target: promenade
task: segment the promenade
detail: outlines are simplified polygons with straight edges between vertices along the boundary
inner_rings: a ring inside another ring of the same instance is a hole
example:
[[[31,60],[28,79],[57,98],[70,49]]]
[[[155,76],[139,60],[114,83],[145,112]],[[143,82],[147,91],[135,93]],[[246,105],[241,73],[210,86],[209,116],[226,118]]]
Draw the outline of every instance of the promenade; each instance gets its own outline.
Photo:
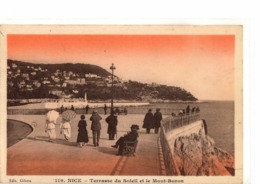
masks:
[[[77,145],[76,141],[78,130],[77,125],[81,115],[77,115],[75,119],[73,119],[71,124],[72,132],[72,136],[69,142],[65,141],[62,135],[59,134],[59,125],[56,126],[57,138],[55,142],[48,142],[48,136],[45,132],[45,115],[8,115],[8,119],[20,120],[34,126],[33,132],[24,139],[7,149],[7,175],[140,175],[162,175],[161,167],[163,167],[160,161],[160,157],[158,145],[158,136],[153,130],[151,134],[146,134],[144,129],[142,129],[142,122],[145,115],[136,115],[132,114],[128,115],[118,115],[118,128],[117,138],[126,134],[132,124],[138,124],[140,128],[139,133],[138,144],[135,156],[116,156],[117,149],[110,147],[115,144],[116,140],[108,140],[107,128],[107,124],[105,121],[106,115],[102,115],[101,125],[102,124],[101,136],[99,146],[100,147],[94,147],[92,141],[92,133],[90,129],[90,113],[86,117],[90,141],[85,147],[81,148]],[[57,120],[60,122],[61,118]]]

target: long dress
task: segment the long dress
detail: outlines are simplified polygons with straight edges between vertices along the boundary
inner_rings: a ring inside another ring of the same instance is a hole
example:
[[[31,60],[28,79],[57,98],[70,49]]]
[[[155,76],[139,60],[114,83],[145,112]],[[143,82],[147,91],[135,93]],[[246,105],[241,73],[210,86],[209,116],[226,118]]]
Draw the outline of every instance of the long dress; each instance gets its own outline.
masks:
[[[70,121],[67,121],[63,119],[61,125],[60,129],[61,127],[61,133],[63,133],[66,140],[68,140],[71,136],[71,130]]]
[[[56,139],[56,133],[55,124],[52,120],[51,122],[47,120],[46,121],[46,128],[45,129],[48,134],[50,140],[52,140]]]
[[[80,120],[78,124],[78,132],[77,143],[83,142],[84,143],[88,143],[89,139],[88,136],[87,127],[86,129],[87,124],[85,120]]]

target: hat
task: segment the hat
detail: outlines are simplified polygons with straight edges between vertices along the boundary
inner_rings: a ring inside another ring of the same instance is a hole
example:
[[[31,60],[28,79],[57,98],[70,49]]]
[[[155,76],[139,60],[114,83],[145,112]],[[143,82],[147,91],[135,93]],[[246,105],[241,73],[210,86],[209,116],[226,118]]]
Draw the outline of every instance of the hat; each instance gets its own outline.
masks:
[[[85,116],[83,115],[81,115],[81,119],[85,119]]]
[[[135,124],[131,124],[133,125],[129,128],[139,130],[139,126]]]
[[[160,111],[160,108],[157,108],[156,111]]]

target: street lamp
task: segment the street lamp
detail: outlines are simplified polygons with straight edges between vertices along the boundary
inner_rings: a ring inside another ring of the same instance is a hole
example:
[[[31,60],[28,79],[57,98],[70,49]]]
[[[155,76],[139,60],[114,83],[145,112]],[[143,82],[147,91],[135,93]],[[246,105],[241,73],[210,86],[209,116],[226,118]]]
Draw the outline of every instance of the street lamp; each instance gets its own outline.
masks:
[[[116,69],[113,63],[112,64],[110,68],[112,71],[112,89],[111,102],[111,113],[113,110],[113,105],[114,91],[114,70]]]

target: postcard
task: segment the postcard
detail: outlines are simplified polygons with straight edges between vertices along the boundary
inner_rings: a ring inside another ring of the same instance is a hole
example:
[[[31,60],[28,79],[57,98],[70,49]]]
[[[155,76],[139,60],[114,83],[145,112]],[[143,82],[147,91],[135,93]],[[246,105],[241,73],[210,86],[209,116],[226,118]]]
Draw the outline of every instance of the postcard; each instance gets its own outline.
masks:
[[[234,184],[243,182],[243,137],[242,84],[243,78],[242,69],[243,26],[233,25],[200,26],[160,25],[1,25],[0,30],[1,104],[1,172],[0,181],[4,183],[146,183],[154,184],[167,183],[208,183],[229,183]]]

